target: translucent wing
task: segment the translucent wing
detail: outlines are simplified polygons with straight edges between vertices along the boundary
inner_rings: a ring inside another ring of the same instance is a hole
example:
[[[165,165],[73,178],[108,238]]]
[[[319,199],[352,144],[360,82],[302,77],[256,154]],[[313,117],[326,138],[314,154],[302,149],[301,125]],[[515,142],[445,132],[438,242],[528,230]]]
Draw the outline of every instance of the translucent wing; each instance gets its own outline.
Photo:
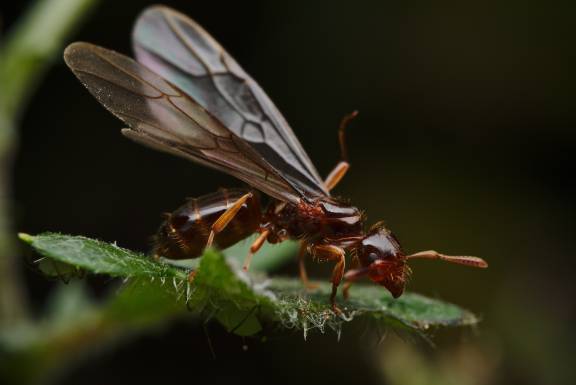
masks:
[[[67,64],[98,101],[130,127],[122,132],[128,137],[148,146],[183,157],[230,174],[240,179],[271,196],[284,201],[297,202],[300,197],[299,193],[249,145],[226,127],[187,95],[142,65],[123,55],[88,43],[73,43],[65,49],[64,57]]]
[[[152,6],[143,12],[137,21],[133,33],[133,44],[137,60],[181,89],[218,119],[235,134],[243,139],[275,169],[283,175],[290,184],[304,196],[328,196],[329,194],[315,168],[288,124],[272,102],[259,86],[211,36],[197,24],[183,14],[163,6]]]

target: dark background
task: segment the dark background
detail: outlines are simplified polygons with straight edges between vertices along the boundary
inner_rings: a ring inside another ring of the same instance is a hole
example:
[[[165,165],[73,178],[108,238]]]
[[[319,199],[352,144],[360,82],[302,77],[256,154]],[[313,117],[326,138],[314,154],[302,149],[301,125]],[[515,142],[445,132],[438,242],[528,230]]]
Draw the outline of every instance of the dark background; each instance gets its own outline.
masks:
[[[569,383],[575,379],[571,365],[575,351],[573,283],[576,114],[574,6],[543,3],[474,1],[426,4],[367,1],[263,2],[167,1],[163,2],[191,16],[215,36],[271,96],[290,123],[323,176],[338,161],[337,124],[343,115],[357,108],[361,113],[350,127],[348,139],[352,168],[336,191],[367,212],[371,223],[383,218],[410,252],[427,249],[483,256],[491,265],[486,272],[427,261],[413,262],[414,275],[409,289],[460,304],[483,316],[483,321],[475,333],[456,330],[439,333],[434,351],[387,340],[372,348],[356,329],[345,329],[340,343],[334,335],[313,335],[306,343],[300,335],[270,335],[267,341],[249,340],[246,352],[243,341],[211,325],[217,359],[212,359],[201,328],[184,324],[148,335],[97,356],[71,373],[66,383],[156,383],[170,370],[177,373],[169,382],[223,383],[232,381],[372,383],[409,384],[409,371],[460,373],[454,384],[508,383],[537,384]],[[49,230],[95,237],[144,251],[160,220],[159,213],[177,208],[185,197],[205,194],[219,187],[239,185],[233,178],[125,141],[118,131],[123,124],[99,106],[60,60],[48,74],[23,117],[14,181],[17,230],[33,233]],[[132,22],[149,1],[103,1],[73,39],[88,41],[129,54]],[[41,307],[48,289],[55,285],[28,268],[23,268],[36,308]],[[6,29],[23,12],[28,1],[1,7]],[[423,383],[447,383],[428,374]],[[328,265],[316,268],[316,275],[328,275]],[[296,273],[295,265],[282,272]]]

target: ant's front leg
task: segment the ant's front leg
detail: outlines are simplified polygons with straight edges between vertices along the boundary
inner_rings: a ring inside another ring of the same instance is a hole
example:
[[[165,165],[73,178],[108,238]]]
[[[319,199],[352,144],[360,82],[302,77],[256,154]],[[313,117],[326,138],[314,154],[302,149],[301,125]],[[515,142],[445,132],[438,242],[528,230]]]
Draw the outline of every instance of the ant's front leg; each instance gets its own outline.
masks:
[[[341,248],[337,246],[324,244],[313,244],[308,247],[309,252],[313,257],[323,261],[337,261],[333,271],[331,280],[332,284],[332,292],[330,298],[331,305],[334,312],[338,314],[343,313],[337,306],[335,301],[338,287],[344,275],[345,265],[345,251]]]
[[[360,267],[360,262],[358,257],[354,255],[351,262],[349,271],[344,275],[344,278],[345,282],[343,286],[343,291],[342,291],[344,299],[348,300],[349,296],[349,292],[350,288],[353,283],[358,277],[352,276],[354,275],[349,273],[359,272],[358,268]]]

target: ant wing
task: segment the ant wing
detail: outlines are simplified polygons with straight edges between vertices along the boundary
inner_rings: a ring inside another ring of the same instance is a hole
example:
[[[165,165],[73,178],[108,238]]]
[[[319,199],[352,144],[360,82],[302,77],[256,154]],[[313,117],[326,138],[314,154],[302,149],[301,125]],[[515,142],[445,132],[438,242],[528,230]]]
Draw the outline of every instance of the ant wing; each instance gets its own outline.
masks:
[[[300,198],[300,194],[244,140],[225,126],[186,94],[137,62],[121,54],[87,43],[80,42],[69,45],[65,50],[64,59],[73,72],[99,102],[131,128],[122,131],[128,137],[136,141],[159,150],[171,153],[232,175],[271,196],[284,201],[297,202]]]
[[[133,45],[137,60],[179,88],[218,119],[237,136],[241,138],[286,179],[301,195],[307,197],[330,196],[323,182],[311,161],[288,124],[276,107],[260,87],[208,33],[191,19],[180,13],[164,6],[152,6],[144,11],[138,18],[133,31]]]

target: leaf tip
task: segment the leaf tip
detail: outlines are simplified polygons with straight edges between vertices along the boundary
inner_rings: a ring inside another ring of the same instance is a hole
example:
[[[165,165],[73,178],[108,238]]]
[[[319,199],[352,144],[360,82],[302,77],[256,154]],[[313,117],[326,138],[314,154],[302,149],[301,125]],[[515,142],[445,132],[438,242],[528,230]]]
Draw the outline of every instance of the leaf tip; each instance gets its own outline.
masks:
[[[29,244],[32,244],[35,237],[29,234],[25,233],[20,232],[22,233],[18,233],[18,237],[23,241]]]

